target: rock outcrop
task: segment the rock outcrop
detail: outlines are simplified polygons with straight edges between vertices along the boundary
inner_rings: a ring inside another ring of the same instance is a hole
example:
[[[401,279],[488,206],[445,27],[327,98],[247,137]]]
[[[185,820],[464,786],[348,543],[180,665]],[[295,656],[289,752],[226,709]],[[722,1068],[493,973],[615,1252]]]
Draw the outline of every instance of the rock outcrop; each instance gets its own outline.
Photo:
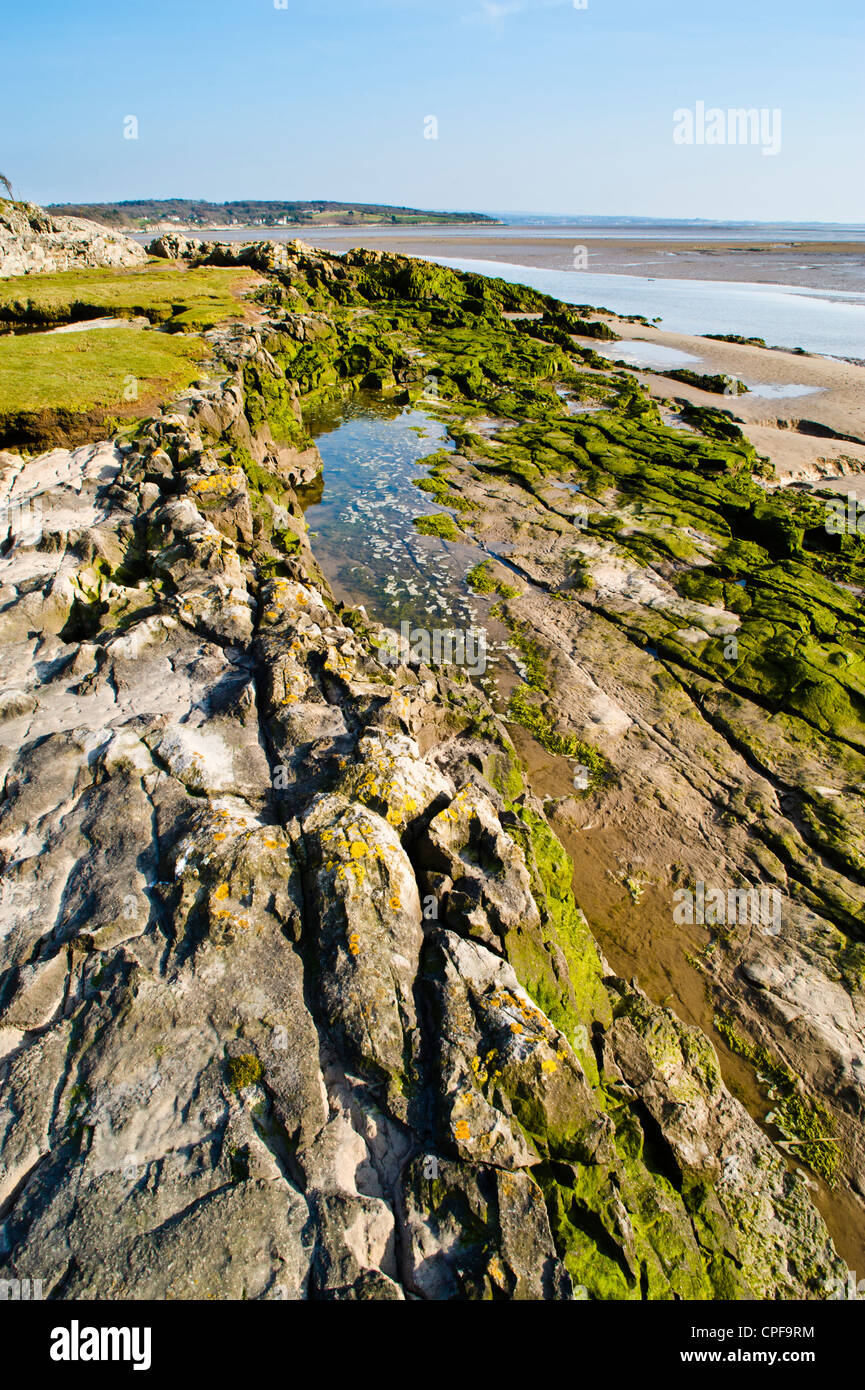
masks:
[[[160,413],[107,440],[30,457],[0,453],[0,1279],[38,1279],[51,1299],[810,1299],[844,1285],[846,1275],[798,1158],[854,1190],[860,1163],[858,1014],[846,978],[857,962],[798,918],[782,940],[755,931],[731,970],[729,939],[717,940],[700,977],[741,1021],[750,990],[761,992],[770,1050],[723,1035],[769,1068],[793,1143],[784,1153],[726,1086],[710,1039],[608,964],[574,895],[574,865],[528,781],[499,709],[479,688],[400,650],[394,635],[334,598],[314,559],[297,491],[321,466],[303,411],[358,386],[419,393],[432,351],[457,408],[450,427],[463,450],[434,481],[524,586],[503,611],[532,683],[510,718],[610,783],[604,809],[626,845],[634,785],[655,826],[676,818],[697,850],[735,853],[738,833],[711,818],[720,786],[759,852],[763,802],[730,759],[748,740],[741,703],[717,705],[707,659],[691,687],[714,718],[712,747],[684,689],[657,675],[646,637],[697,670],[696,649],[749,631],[741,601],[697,567],[679,593],[672,565],[636,562],[621,542],[637,529],[629,513],[575,544],[571,503],[548,492],[542,469],[592,472],[597,496],[616,502],[607,474],[674,487],[699,463],[736,525],[756,460],[738,447],[644,426],[645,401],[619,373],[605,429],[588,425],[582,447],[550,382],[573,367],[573,334],[585,318],[518,289],[392,256],[314,253],[299,243],[204,247],[166,236],[157,250],[261,271],[254,323],[207,330],[200,379]],[[844,927],[858,908],[838,887],[852,851],[834,821],[809,833],[835,836],[834,861],[807,858],[778,809],[772,842],[808,880],[809,900]],[[808,1040],[838,1115],[825,1135],[811,1092],[776,1051],[785,1028],[801,1054]],[[485,398],[490,416],[526,414],[516,433],[488,442],[465,404]],[[610,749],[627,739],[631,758],[616,784],[609,761],[573,733],[590,723]],[[814,612],[831,600],[852,626],[847,598],[814,582]],[[550,316],[525,328],[502,313],[539,308]],[[851,697],[837,698],[838,718],[853,726]],[[671,483],[656,458],[678,450]]]
[[[274,519],[250,472],[219,460],[189,405],[144,427],[133,443],[96,445],[25,461],[3,456],[6,538],[0,558],[2,800],[0,804],[0,1276],[40,1278],[50,1298],[498,1299],[816,1297],[845,1273],[804,1183],[724,1086],[711,1043],[609,970],[572,896],[568,862],[531,793],[504,791],[513,749],[490,707],[478,732],[478,696],[416,664],[383,665],[380,632],[337,606],[318,573],[302,528],[278,573],[262,546]],[[447,697],[451,732],[423,756],[424,729]],[[237,412],[210,400],[211,428],[231,431]]]
[[[50,215],[32,204],[0,201],[0,276],[9,277],[56,272],[80,268],[128,267],[144,263],[147,259],[146,250],[131,238],[84,219]]]

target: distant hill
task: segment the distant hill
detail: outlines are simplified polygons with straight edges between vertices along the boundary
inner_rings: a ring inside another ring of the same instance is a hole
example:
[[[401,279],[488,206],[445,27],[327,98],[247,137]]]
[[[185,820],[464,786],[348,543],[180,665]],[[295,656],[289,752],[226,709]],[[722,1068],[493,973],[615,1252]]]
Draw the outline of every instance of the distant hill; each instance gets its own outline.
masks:
[[[443,213],[403,207],[322,201],[311,202],[241,201],[218,203],[192,199],[145,200],[109,203],[52,205],[48,210],[53,213],[89,219],[116,230],[143,230],[158,224],[171,223],[185,227],[206,228],[232,226],[266,227],[289,226],[307,227],[329,223],[348,225],[431,223],[450,224],[495,223],[496,219],[477,213]]]

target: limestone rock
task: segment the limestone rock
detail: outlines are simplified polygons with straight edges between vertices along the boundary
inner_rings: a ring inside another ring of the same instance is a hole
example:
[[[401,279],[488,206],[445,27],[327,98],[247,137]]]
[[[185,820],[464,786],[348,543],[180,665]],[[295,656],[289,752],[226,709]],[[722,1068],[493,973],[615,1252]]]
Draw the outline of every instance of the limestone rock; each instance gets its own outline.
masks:
[[[518,927],[530,929],[539,925],[539,912],[530,892],[530,879],[522,851],[503,830],[492,804],[480,790],[470,786],[463,789],[430,823],[418,845],[415,858],[420,867],[447,877],[451,883],[442,901],[444,921],[456,930],[475,935],[499,948],[508,931]]]
[[[79,268],[127,267],[146,263],[147,251],[131,238],[84,219],[50,215],[31,204],[0,201],[0,276],[8,277],[51,273]]]

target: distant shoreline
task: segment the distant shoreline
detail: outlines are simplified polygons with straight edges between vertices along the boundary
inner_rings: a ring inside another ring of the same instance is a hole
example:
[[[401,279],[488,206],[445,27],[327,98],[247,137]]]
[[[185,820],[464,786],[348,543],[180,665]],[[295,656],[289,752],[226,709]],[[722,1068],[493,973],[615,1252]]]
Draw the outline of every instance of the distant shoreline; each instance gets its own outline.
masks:
[[[233,232],[256,231],[269,233],[336,231],[351,233],[355,230],[383,228],[391,232],[400,227],[446,229],[450,227],[493,227],[506,225],[485,220],[443,221],[411,221],[395,224],[387,220],[371,221],[355,224],[343,222],[321,223],[288,223],[275,225],[264,223],[197,224],[164,222],[141,228],[111,228],[135,237],[160,235],[166,233],[177,233],[190,237],[198,236],[206,232]]]
[[[515,264],[556,271],[575,270],[575,254],[583,247],[587,259],[583,268],[597,273],[665,279],[719,281],[787,286],[832,292],[865,292],[865,241],[831,240],[800,241],[791,236],[761,241],[759,237],[710,239],[703,236],[668,238],[589,235],[583,227],[562,228],[562,235],[539,235],[536,229],[502,224],[498,226],[464,223],[414,223],[399,228],[388,224],[368,224],[354,228],[341,225],[284,227],[164,228],[192,238],[238,240],[300,239],[311,245],[340,254],[358,246],[430,259],[449,257]],[[131,235],[144,244],[159,233],[137,232]],[[471,235],[470,227],[481,227],[481,231]]]
[[[501,226],[499,219],[476,210],[435,209],[350,201],[287,199],[251,199],[220,201],[191,198],[142,198],[116,201],[52,203],[44,209],[50,215],[80,217],[121,233],[173,231],[278,230],[344,226],[348,228],[370,226],[397,227],[409,225],[452,226]]]

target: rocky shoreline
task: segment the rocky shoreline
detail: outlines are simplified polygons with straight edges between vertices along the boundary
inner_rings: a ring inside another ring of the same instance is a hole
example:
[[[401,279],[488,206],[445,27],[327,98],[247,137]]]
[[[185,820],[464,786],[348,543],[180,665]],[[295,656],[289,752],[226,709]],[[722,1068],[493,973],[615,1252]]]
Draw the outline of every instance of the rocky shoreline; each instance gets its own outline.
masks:
[[[663,428],[634,378],[613,372],[591,388],[606,398],[605,437],[572,434],[556,381],[578,396],[605,364],[577,340],[599,324],[525,290],[369,252],[334,258],[296,243],[214,246],[161,238],[156,254],[252,267],[265,278],[257,323],[209,329],[203,378],[163,411],[112,440],[32,458],[0,454],[9,535],[0,560],[4,649],[0,1043],[0,1278],[40,1278],[51,1298],[824,1298],[848,1276],[813,1200],[815,1178],[841,1187],[855,1214],[862,1190],[861,878],[853,803],[825,809],[807,788],[831,775],[839,750],[828,729],[810,737],[806,786],[794,782],[787,741],[805,747],[800,725],[779,734],[741,672],[732,705],[711,642],[743,625],[728,593],[676,592],[678,555],[658,562],[656,533],[626,508],[628,450],[679,449],[678,477],[695,467],[735,528],[727,487],[758,508],[753,449]],[[315,402],[362,386],[417,400],[433,376],[458,452],[437,470],[442,500],[523,586],[502,611],[543,677],[505,711],[455,671],[382,658],[387,635],[359,610],[336,605],[314,558],[296,491],[321,465],[303,418]],[[576,836],[599,820],[634,847],[621,882],[654,877],[685,855],[684,881],[770,880],[786,898],[783,936],[713,934],[697,965],[729,1044],[770,1057],[789,1142],[805,1146],[790,1160],[729,1090],[710,1039],[611,968],[580,910],[558,824]],[[543,743],[590,738],[616,775],[584,797],[538,797],[514,746],[515,725],[531,724]],[[692,496],[676,520],[706,577],[721,539]],[[549,487],[578,468],[588,505],[617,524],[575,533],[573,497]],[[860,774],[855,694],[835,710],[849,780]],[[840,589],[808,571],[806,591],[841,613]],[[670,481],[644,457],[657,511]],[[651,802],[651,835],[633,809]]]

